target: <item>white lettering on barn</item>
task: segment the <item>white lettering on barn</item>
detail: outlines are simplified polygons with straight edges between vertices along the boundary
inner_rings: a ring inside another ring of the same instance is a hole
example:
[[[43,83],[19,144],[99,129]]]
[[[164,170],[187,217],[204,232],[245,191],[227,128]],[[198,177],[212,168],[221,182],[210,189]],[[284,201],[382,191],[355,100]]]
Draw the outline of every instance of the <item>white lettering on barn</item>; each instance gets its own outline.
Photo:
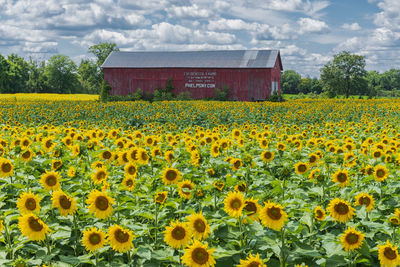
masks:
[[[185,86],[185,88],[189,89],[204,88],[215,88],[215,82],[216,72],[184,72]]]

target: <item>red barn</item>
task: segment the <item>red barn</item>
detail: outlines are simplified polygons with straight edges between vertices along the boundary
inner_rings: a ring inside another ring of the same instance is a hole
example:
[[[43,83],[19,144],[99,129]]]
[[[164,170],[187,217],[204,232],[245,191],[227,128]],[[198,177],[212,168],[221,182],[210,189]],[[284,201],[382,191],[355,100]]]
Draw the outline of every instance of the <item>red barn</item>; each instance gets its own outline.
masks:
[[[227,51],[210,51],[154,52],[112,52],[102,65],[104,72],[104,79],[109,82],[112,87],[111,95],[125,95],[134,93],[140,87],[144,93],[152,93],[158,88],[165,88],[168,79],[170,79],[174,87],[175,96],[181,92],[189,92],[193,98],[198,99],[213,97],[216,88],[229,88],[229,98],[233,100],[246,101],[264,100],[274,92],[280,93],[280,80],[282,65],[279,50],[229,50]]]

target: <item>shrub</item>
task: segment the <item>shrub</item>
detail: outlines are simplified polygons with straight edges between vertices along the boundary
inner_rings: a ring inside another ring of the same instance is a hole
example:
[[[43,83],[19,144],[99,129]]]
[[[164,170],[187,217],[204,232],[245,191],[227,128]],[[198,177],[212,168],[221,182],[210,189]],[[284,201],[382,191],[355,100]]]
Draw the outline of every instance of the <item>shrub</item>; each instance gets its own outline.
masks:
[[[191,100],[193,99],[190,92],[188,91],[184,91],[186,92],[181,92],[176,96],[176,100]]]
[[[107,101],[110,96],[110,93],[112,89],[111,85],[107,82],[107,81],[103,80],[101,85],[100,100],[103,101]]]

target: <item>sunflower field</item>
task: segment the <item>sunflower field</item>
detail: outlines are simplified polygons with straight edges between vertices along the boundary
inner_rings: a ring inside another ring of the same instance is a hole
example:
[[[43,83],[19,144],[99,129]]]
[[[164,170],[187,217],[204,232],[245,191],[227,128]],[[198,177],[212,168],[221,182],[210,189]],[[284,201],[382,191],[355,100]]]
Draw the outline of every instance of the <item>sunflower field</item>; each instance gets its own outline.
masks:
[[[60,97],[32,98],[28,96],[17,99],[0,97],[0,266],[178,266],[200,267],[225,266],[253,267],[278,266],[399,266],[400,220],[400,100],[299,100],[277,103],[216,102],[212,101],[120,102],[104,103],[77,96],[70,101]]]

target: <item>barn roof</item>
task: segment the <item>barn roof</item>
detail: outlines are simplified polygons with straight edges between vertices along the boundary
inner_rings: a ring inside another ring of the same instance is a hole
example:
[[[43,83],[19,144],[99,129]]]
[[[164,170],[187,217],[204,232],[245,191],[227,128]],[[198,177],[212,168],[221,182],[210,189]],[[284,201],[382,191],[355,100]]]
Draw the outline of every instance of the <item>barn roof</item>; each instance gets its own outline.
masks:
[[[204,51],[158,52],[112,52],[101,66],[103,68],[273,68],[278,57],[281,68],[282,66],[279,50],[220,50],[218,51]]]

